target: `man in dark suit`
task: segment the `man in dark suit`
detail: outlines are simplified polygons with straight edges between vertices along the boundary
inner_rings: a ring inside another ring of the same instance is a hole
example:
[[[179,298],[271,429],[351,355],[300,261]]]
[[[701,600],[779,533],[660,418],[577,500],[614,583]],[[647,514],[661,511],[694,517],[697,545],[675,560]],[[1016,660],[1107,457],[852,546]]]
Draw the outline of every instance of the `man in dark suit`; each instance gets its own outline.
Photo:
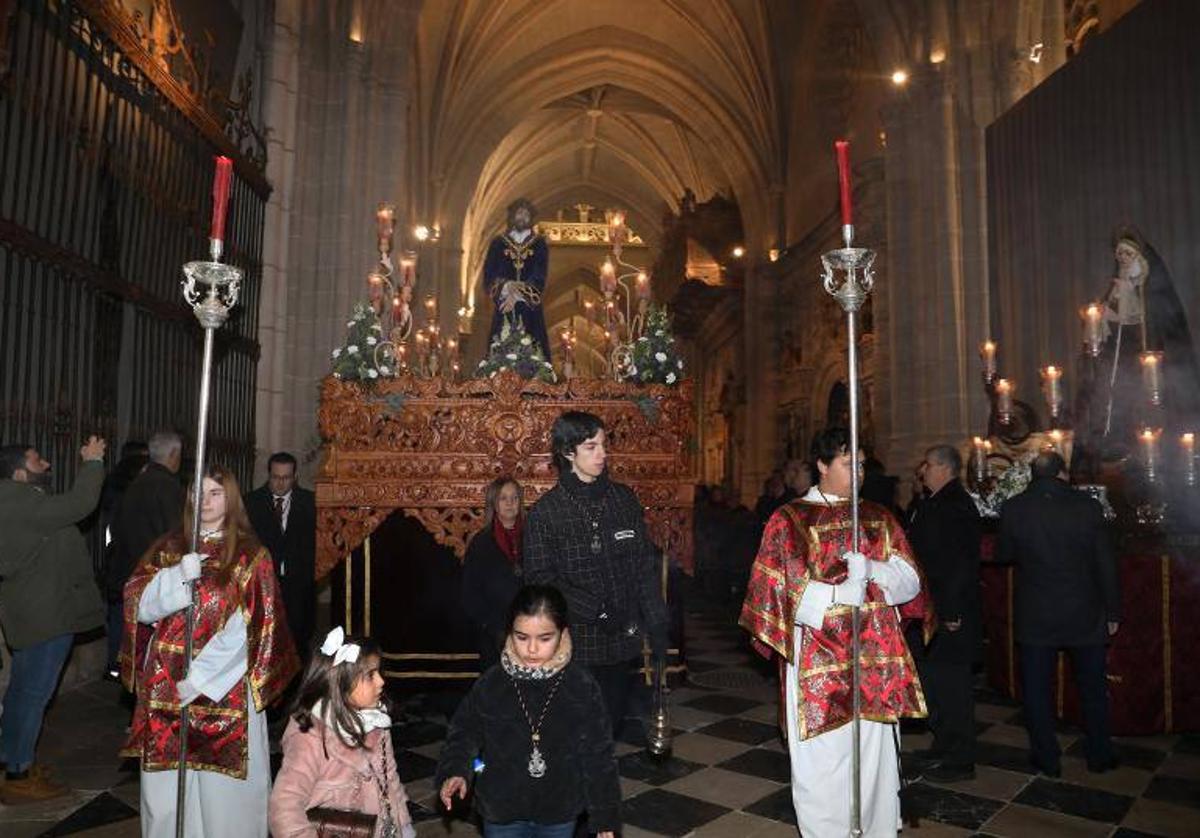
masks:
[[[289,453],[280,452],[271,455],[268,462],[268,479],[266,484],[247,494],[243,501],[249,518],[260,540],[271,554],[281,587],[287,621],[297,647],[305,661],[310,655],[315,622],[315,536],[316,518],[314,493],[297,486],[297,459]]]
[[[975,752],[974,705],[971,668],[977,659],[981,640],[981,608],[979,587],[981,524],[976,505],[959,480],[963,464],[959,453],[953,446],[941,445],[928,449],[918,472],[930,495],[921,503],[910,526],[909,534],[913,548],[924,567],[939,619],[937,631],[922,655],[919,645],[915,655],[930,711],[929,723],[935,737],[929,755],[940,762],[923,773],[926,778],[936,782],[953,782],[974,778]]]
[[[106,574],[107,592],[110,605],[109,623],[110,677],[115,680],[116,657],[124,627],[123,617],[124,585],[140,559],[159,538],[177,529],[181,523],[186,494],[178,475],[182,459],[182,440],[179,434],[171,431],[161,431],[154,434],[147,443],[149,462],[129,485],[116,505],[112,526],[112,551]]]
[[[1109,736],[1105,659],[1107,638],[1117,631],[1120,618],[1120,597],[1116,560],[1100,505],[1092,498],[1069,487],[1065,463],[1059,454],[1047,451],[1037,455],[1031,466],[1031,483],[1026,490],[1003,504],[999,550],[1001,559],[1016,566],[1015,603],[1015,635],[1020,647],[1022,688],[1032,761],[1037,769],[1050,776],[1060,776],[1060,749],[1055,735],[1052,702],[1052,678],[1058,649],[1068,650],[1087,729],[1086,755],[1089,771],[1102,772],[1117,766]]]

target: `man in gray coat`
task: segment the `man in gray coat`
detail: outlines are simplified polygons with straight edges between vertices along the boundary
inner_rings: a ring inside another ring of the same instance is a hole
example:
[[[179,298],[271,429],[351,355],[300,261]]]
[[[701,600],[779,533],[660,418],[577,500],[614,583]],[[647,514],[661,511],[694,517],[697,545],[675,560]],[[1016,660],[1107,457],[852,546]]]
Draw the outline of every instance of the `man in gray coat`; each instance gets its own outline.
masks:
[[[13,652],[11,678],[3,700],[4,713],[0,720],[0,760],[5,764],[5,782],[0,785],[0,800],[8,806],[48,799],[67,792],[33,761],[44,714],[70,652],[75,634],[102,625],[105,610],[93,576],[91,559],[83,537],[76,525],[96,508],[104,478],[105,440],[94,436],[80,449],[83,462],[72,490],[60,495],[49,495],[50,464],[29,444],[0,447],[0,599],[5,636]]]

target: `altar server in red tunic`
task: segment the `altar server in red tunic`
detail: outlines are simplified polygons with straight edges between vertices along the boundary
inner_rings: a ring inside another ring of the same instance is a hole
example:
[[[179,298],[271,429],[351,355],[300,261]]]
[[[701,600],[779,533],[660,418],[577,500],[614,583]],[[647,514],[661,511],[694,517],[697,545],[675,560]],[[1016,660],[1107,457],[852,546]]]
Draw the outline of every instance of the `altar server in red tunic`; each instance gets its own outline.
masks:
[[[125,587],[125,635],[121,657],[123,679],[138,697],[129,738],[121,754],[141,761],[141,817],[143,838],[174,836],[181,705],[189,705],[185,835],[266,838],[270,773],[266,707],[278,698],[300,666],[288,628],[270,555],[258,542],[246,517],[235,477],[221,466],[210,466],[204,477],[200,517],[201,543],[197,553],[186,552],[194,514],[190,496],[180,531],[167,536],[144,556]],[[195,581],[198,601],[194,633],[194,658],[186,678],[182,677],[189,581]]]
[[[740,622],[751,633],[757,651],[780,662],[782,702],[791,764],[792,795],[800,833],[816,837],[850,834],[852,725],[851,622],[852,606],[860,606],[862,828],[864,836],[894,836],[901,825],[895,729],[898,718],[925,716],[925,700],[900,625],[904,617],[919,618],[931,632],[933,617],[920,569],[896,519],[881,506],[867,501],[860,502],[860,553],[851,552],[850,467],[847,430],[835,427],[818,433],[812,445],[812,461],[818,465],[819,484],[775,512],[768,522],[752,572]]]

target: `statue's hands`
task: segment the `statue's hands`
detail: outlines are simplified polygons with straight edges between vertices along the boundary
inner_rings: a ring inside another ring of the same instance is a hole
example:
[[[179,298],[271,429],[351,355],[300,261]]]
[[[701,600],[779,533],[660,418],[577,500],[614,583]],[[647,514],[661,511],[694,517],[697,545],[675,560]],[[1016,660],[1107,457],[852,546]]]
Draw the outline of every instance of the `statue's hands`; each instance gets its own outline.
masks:
[[[499,298],[500,309],[503,314],[508,314],[513,311],[518,300],[514,282],[511,280],[505,282],[501,287]]]

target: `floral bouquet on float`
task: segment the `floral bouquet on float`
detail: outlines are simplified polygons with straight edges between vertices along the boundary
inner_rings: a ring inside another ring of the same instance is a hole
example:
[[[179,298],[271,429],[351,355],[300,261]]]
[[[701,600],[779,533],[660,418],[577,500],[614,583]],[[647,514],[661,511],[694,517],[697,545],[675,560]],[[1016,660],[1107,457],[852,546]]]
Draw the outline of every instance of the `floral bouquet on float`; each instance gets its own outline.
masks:
[[[551,364],[546,359],[541,348],[527,333],[522,322],[514,317],[505,317],[499,336],[491,342],[487,356],[476,367],[475,378],[489,378],[504,370],[512,370],[525,379],[535,378],[548,383],[556,383],[557,377]]]
[[[1030,462],[1034,454],[1025,458],[1017,459],[1010,465],[993,481],[984,484],[981,489],[970,493],[981,516],[989,518],[998,518],[1004,502],[1010,498],[1024,491],[1029,485],[1031,478]]]
[[[382,340],[382,327],[377,313],[369,304],[360,302],[355,305],[347,325],[347,334],[344,344],[332,351],[333,376],[340,379],[368,381],[396,375],[390,356],[377,358],[376,350]]]
[[[684,365],[673,336],[671,318],[665,306],[651,306],[647,312],[642,335],[632,345],[632,363],[625,375],[626,380],[640,383],[677,384],[683,377]]]

